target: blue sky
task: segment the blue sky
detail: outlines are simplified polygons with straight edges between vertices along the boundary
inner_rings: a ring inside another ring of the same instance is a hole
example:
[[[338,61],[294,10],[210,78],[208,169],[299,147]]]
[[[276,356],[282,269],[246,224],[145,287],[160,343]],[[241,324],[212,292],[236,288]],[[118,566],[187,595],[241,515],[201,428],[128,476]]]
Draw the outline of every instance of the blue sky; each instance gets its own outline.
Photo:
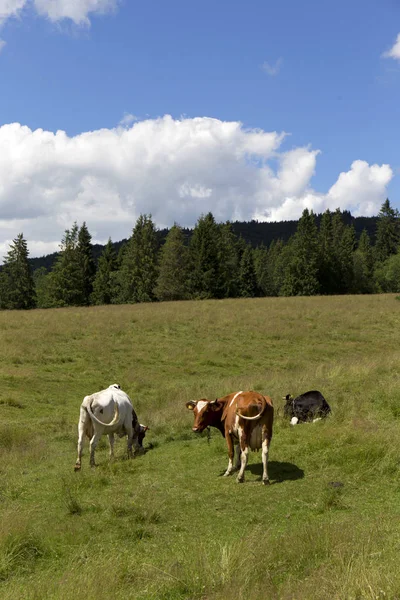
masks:
[[[396,0],[338,0],[330,3],[313,0],[184,1],[77,0],[41,0],[0,0],[0,39],[5,42],[0,52],[0,249],[23,229],[34,256],[56,247],[63,229],[84,216],[96,240],[127,237],[139,212],[151,212],[159,226],[171,225],[174,220],[190,226],[199,214],[215,206],[218,218],[296,219],[306,205],[318,211],[339,205],[357,214],[375,214],[386,194],[400,208],[400,157],[399,153],[400,93],[400,55],[382,56],[394,46],[400,30],[400,3]],[[67,133],[60,142],[53,135],[59,129]],[[103,147],[113,148],[112,161]],[[10,14],[13,4],[22,11]],[[20,124],[18,128],[3,128],[12,123]],[[171,114],[172,123],[163,118]]]

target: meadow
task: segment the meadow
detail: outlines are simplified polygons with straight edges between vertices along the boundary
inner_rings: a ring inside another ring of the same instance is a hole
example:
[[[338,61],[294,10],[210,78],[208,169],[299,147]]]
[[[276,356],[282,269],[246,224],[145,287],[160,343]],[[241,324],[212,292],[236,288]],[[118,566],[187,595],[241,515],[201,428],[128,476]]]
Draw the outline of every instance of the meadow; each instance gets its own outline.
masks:
[[[394,295],[272,298],[0,312],[0,596],[1,600],[112,599],[158,600],[281,599],[394,600],[400,596],[400,305]],[[235,479],[221,477],[227,466],[226,442],[217,430],[197,436],[191,432],[193,416],[185,407],[185,401],[253,389],[272,396],[276,410],[269,466],[270,486],[261,485],[261,453],[250,454],[245,483],[238,486]],[[97,469],[90,469],[87,442],[80,472],[74,473],[79,407],[84,396],[116,382],[129,394],[141,422],[151,427],[145,439],[146,455],[127,461],[125,440],[116,440],[116,459],[110,464],[106,437],[96,451]],[[291,427],[283,417],[283,395],[300,393],[310,389],[320,389],[332,407],[332,416],[322,422]]]

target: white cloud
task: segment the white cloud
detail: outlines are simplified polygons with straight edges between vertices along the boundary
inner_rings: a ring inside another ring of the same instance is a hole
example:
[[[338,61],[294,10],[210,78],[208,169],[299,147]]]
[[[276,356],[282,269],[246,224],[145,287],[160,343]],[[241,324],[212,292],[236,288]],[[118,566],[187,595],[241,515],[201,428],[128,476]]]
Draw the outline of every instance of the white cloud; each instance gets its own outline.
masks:
[[[78,25],[90,26],[89,15],[92,13],[104,14],[116,9],[120,0],[33,0],[35,8],[39,15],[44,16],[55,22],[65,19],[70,19]]]
[[[395,59],[400,60],[400,32],[397,36],[396,41],[392,47],[392,48],[385,52],[384,52],[382,56],[386,58],[391,58]]]
[[[268,75],[273,76],[277,75],[279,72],[283,63],[283,58],[281,57],[273,64],[270,63],[266,61],[265,60],[261,67],[263,71],[267,73]]]
[[[6,42],[4,40],[0,39],[0,53],[3,50],[6,44]]]
[[[129,236],[139,213],[151,213],[158,227],[171,226],[175,221],[184,226],[193,226],[200,214],[212,211],[217,220],[274,220],[299,218],[305,206],[318,212],[327,209],[350,209],[354,214],[375,215],[387,194],[386,189],[393,175],[390,165],[372,165],[360,160],[353,162],[349,171],[341,174],[327,193],[316,192],[310,185],[316,167],[318,150],[302,147],[286,151],[280,149],[286,134],[244,129],[239,122],[224,122],[213,118],[174,119],[167,117],[137,122],[132,126],[98,130],[70,137],[64,132],[34,131],[17,123],[0,126],[0,252],[20,232],[25,233],[32,256],[57,250],[64,230],[76,220],[80,223],[86,221],[95,241],[105,243],[110,235],[115,241]]]
[[[134,122],[138,120],[138,117],[135,115],[128,113],[124,113],[124,115],[118,124],[124,127],[132,125]]]
[[[24,8],[32,5],[38,14],[49,19],[53,22],[57,22],[66,19],[72,20],[75,24],[79,25],[90,26],[89,16],[92,14],[104,14],[116,10],[121,0],[0,0],[0,26],[9,18],[19,16]]]
[[[0,26],[8,19],[12,17],[17,17],[20,13],[26,4],[28,0],[0,0]]]

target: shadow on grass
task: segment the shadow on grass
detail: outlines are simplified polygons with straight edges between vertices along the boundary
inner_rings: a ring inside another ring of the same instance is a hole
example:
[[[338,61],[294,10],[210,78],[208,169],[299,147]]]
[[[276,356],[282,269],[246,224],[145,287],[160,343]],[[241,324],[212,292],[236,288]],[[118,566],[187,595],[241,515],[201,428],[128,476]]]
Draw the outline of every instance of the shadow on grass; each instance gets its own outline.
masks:
[[[291,480],[296,480],[304,478],[304,471],[292,463],[287,462],[269,461],[268,464],[268,476],[273,484]],[[262,479],[263,468],[262,463],[256,463],[247,466],[246,470],[255,475],[259,475],[259,479]]]

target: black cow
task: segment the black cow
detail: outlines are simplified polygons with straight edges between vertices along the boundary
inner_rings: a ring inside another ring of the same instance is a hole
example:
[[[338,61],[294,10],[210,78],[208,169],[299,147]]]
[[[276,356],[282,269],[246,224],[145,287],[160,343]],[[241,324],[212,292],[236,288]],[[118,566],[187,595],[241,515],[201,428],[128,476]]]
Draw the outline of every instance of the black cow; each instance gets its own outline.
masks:
[[[305,422],[319,418],[326,417],[331,411],[330,407],[321,392],[313,390],[315,391],[309,391],[294,398],[290,393],[285,397],[286,403],[284,409],[284,416],[291,418],[291,424],[294,425],[300,422]]]

